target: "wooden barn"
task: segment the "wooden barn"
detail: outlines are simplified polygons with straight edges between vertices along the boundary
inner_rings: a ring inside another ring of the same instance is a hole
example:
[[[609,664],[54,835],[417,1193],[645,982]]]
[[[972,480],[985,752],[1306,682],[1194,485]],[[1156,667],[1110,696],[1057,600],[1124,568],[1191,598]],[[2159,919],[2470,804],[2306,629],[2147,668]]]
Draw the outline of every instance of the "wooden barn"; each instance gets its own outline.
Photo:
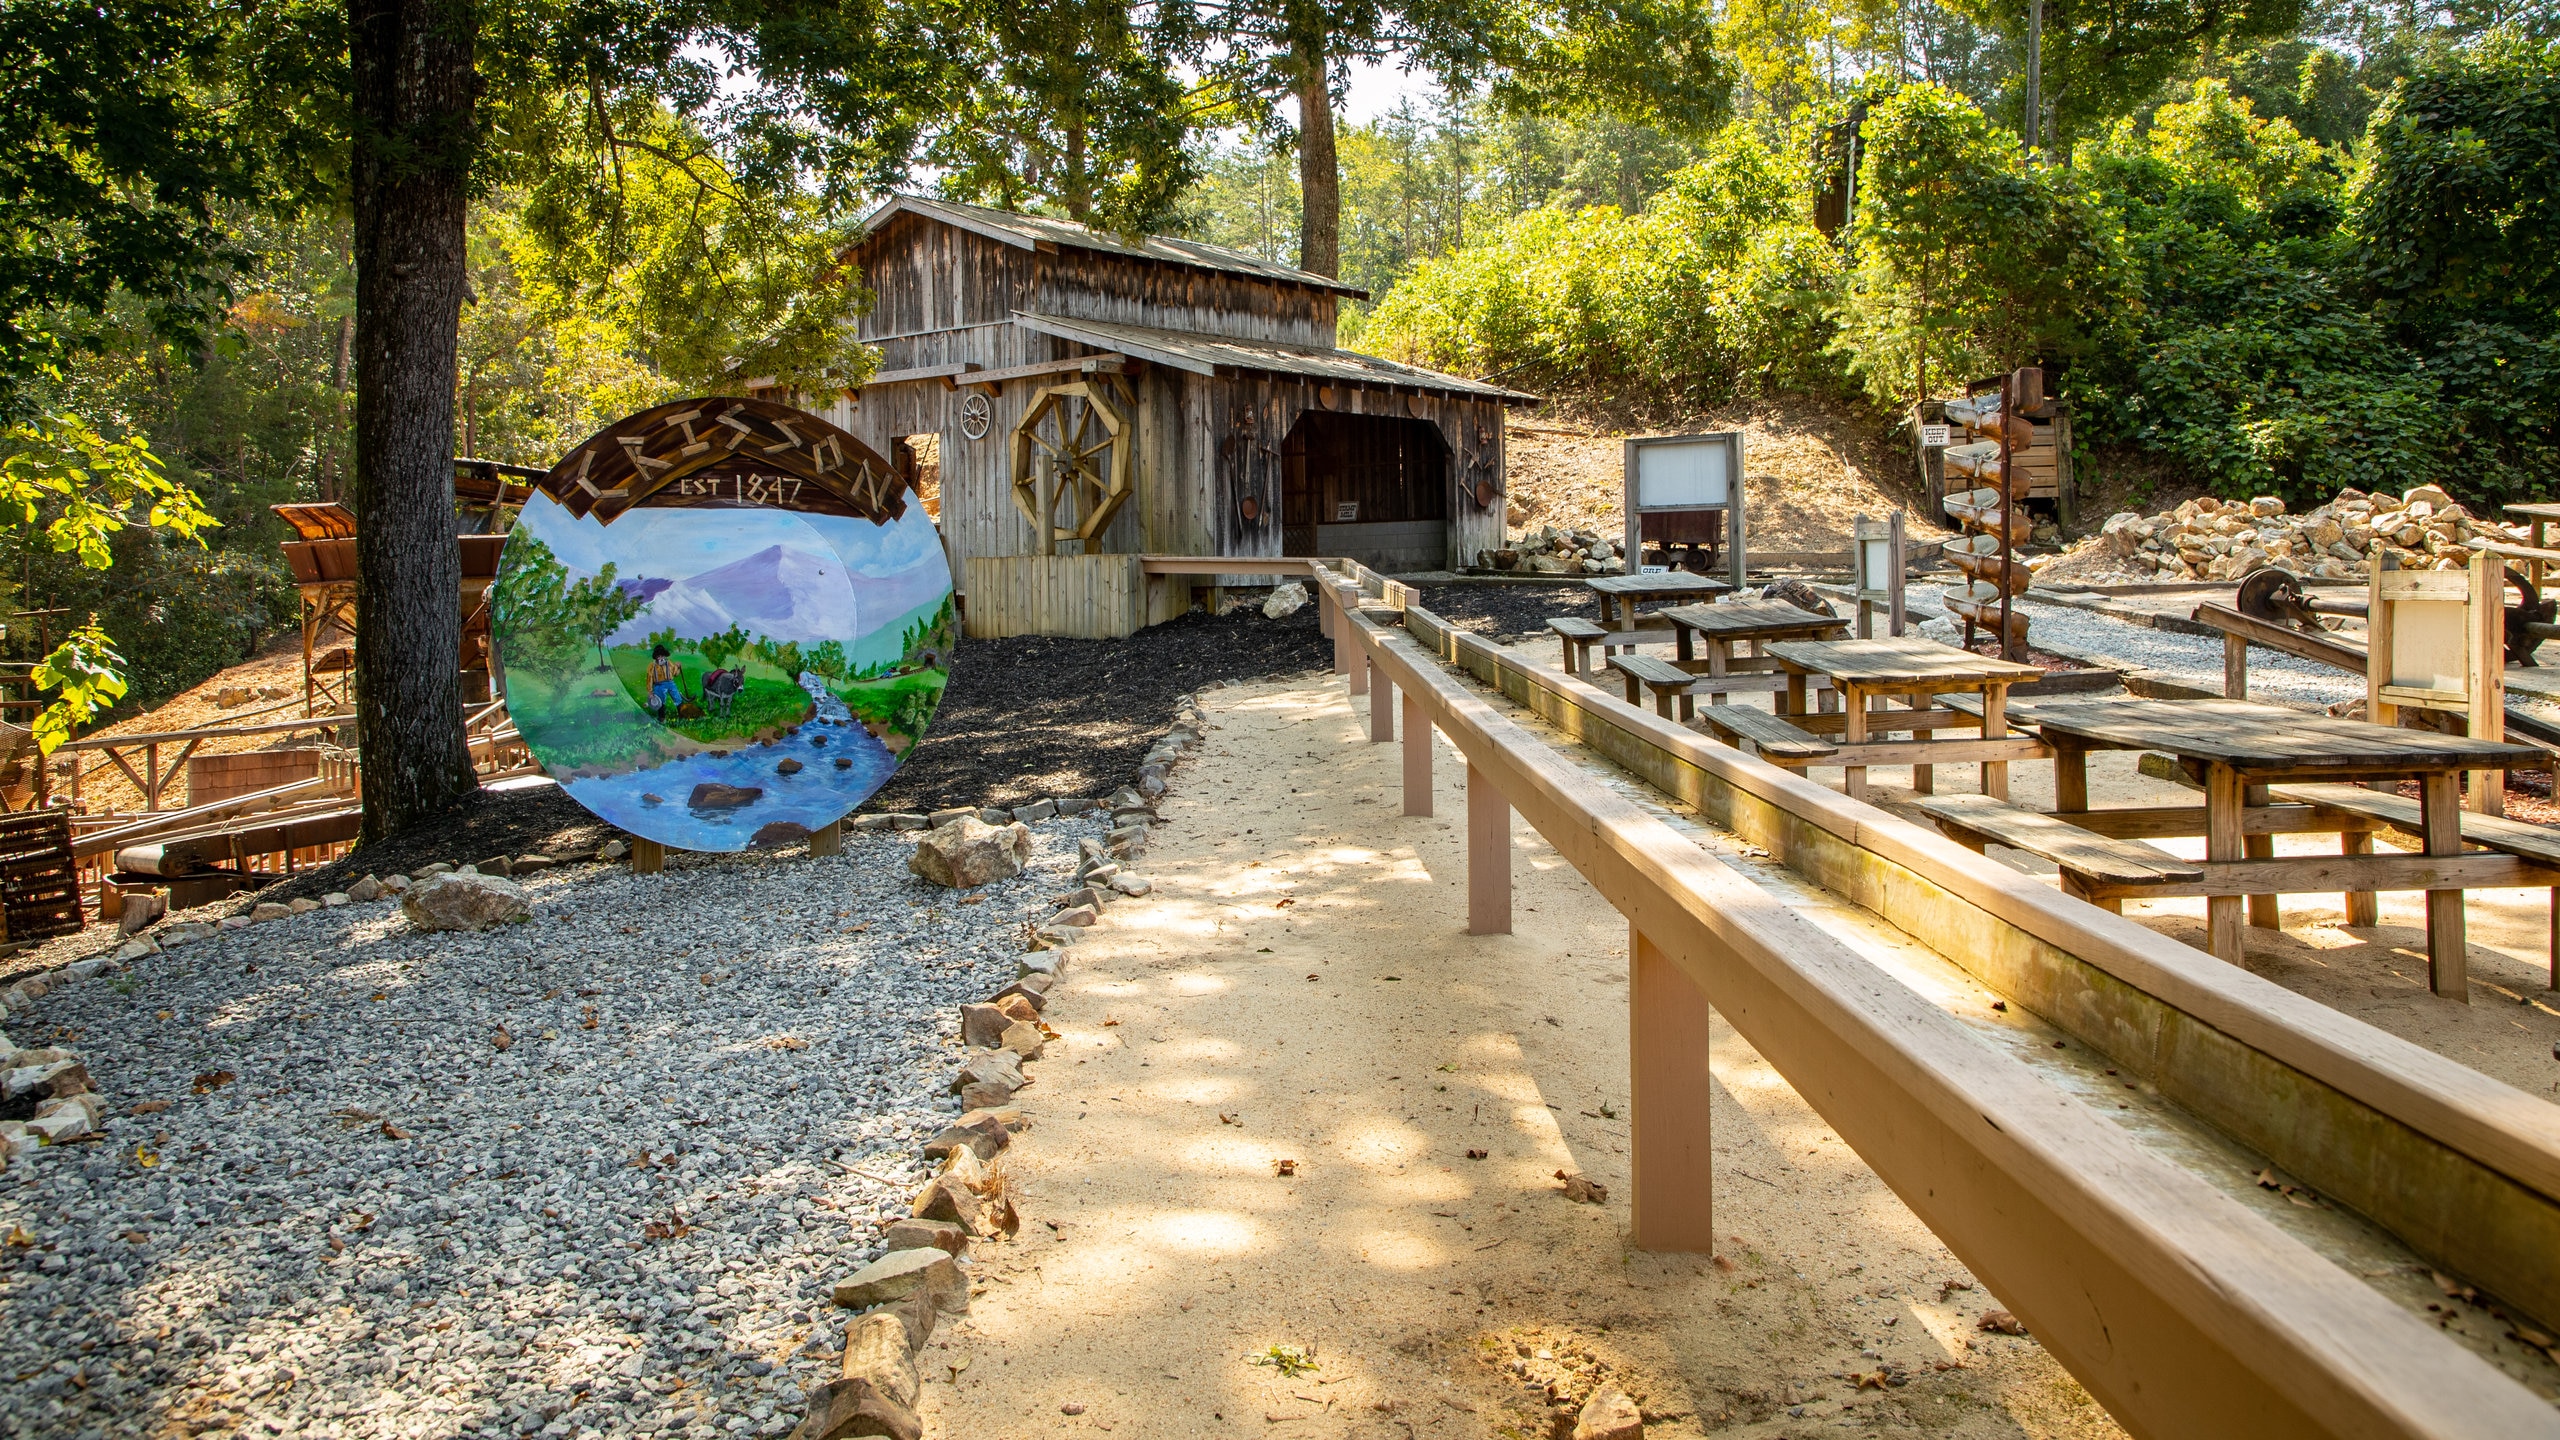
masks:
[[[1113,561],[1059,564],[1080,557],[1351,557],[1388,572],[1453,568],[1502,543],[1505,407],[1534,397],[1335,348],[1337,304],[1357,288],[1219,246],[1157,235],[1131,242],[1069,222],[903,196],[873,211],[847,261],[859,265],[876,299],[858,333],[883,353],[879,372],[827,412],[827,419],[905,465],[924,435],[938,438],[941,525],[978,634],[1028,628],[1086,634],[1077,624],[1014,621],[990,630],[1005,587],[1112,586],[1138,573]],[[1168,600],[1141,601],[1139,624],[1165,617]],[[1095,633],[1127,633],[1106,619]]]

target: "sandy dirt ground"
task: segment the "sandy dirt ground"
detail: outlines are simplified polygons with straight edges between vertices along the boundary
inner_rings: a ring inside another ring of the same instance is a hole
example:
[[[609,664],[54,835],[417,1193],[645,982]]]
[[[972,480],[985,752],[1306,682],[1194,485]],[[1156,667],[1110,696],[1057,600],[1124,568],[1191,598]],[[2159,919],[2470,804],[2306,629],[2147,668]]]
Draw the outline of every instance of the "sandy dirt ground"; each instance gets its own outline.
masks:
[[[1019,1240],[984,1251],[974,1309],[926,1351],[928,1427],[971,1436],[1548,1436],[1557,1412],[1606,1382],[1639,1399],[1657,1436],[1861,1433],[1942,1436],[2116,1436],[2117,1428],[2031,1339],[1980,1332],[1991,1298],[1778,1076],[1719,1020],[1712,1035],[1719,1256],[1635,1253],[1626,1217],[1626,930],[1613,911],[1527,827],[1515,825],[1515,934],[1464,935],[1460,764],[1443,743],[1432,819],[1399,814],[1397,746],[1365,744],[1365,703],[1313,678],[1209,692],[1209,744],[1181,775],[1146,866],[1155,893],[1114,907],[1074,958],[1049,1015],[1060,1032],[1021,1098],[1035,1125],[1003,1160],[1028,1218]],[[1597,1207],[1566,1200],[1556,1171],[1588,1175],[1610,1191]]]
[[[301,718],[304,712],[299,632],[282,637],[256,657],[228,668],[154,709],[85,734],[81,738],[259,725]],[[138,786],[104,754],[76,752],[81,769],[81,803],[87,814],[142,812],[145,800]],[[222,738],[201,742],[195,754],[214,755],[311,745],[316,733],[308,732]],[[261,687],[283,690],[286,698],[258,699],[226,709],[215,704],[215,697],[228,688],[255,691]],[[185,802],[183,769],[177,786],[163,801],[169,809]],[[56,793],[68,793],[68,776],[58,774],[53,781]],[[329,644],[343,643],[344,637],[333,632]],[[56,756],[57,766],[69,757]]]
[[[1679,428],[1699,430],[1739,429],[1744,433],[1747,515],[1754,550],[1845,550],[1854,518],[1909,508],[1914,539],[1948,533],[1918,500],[1909,453],[1876,442],[1869,428],[1852,418],[1800,405],[1738,406],[1697,416]],[[1572,420],[1514,419],[1506,434],[1509,497],[1506,522],[1513,535],[1543,525],[1590,528],[1614,535],[1623,527],[1623,441],[1630,431]]]

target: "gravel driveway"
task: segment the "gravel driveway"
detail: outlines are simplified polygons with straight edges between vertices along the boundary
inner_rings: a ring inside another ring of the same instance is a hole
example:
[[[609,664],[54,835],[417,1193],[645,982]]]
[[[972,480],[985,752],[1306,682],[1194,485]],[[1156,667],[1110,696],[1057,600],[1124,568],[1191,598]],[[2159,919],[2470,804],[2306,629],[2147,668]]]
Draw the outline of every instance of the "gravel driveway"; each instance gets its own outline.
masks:
[[[829,1286],[875,1253],[876,1221],[903,1212],[924,1172],[916,1146],[955,1114],[956,1010],[1014,977],[1024,930],[1100,823],[1060,819],[1036,824],[1033,871],[960,897],[906,874],[907,842],[857,832],[841,857],[672,857],[667,873],[536,877],[536,921],[483,935],[415,935],[389,903],[316,911],[146,957],[129,973],[67,985],[9,1022],[16,1041],[76,1044],[112,1114],[103,1143],[64,1146],[12,1164],[0,1188],[0,1436],[42,1436],[781,1435],[838,1344]]]

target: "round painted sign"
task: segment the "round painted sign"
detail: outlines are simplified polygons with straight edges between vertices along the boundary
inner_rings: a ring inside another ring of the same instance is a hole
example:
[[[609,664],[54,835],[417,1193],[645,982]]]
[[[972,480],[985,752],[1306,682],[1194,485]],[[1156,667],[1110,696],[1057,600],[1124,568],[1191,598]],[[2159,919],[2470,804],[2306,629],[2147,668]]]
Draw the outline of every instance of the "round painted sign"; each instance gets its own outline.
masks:
[[[582,446],[544,479],[510,531],[491,593],[492,629],[511,720],[538,762],[585,808],[626,831],[680,850],[729,851],[796,840],[847,815],[882,785],[923,735],[944,690],[956,633],[950,574],[936,528],[878,457],[815,416],[764,401],[719,399],[679,402],[623,421]]]

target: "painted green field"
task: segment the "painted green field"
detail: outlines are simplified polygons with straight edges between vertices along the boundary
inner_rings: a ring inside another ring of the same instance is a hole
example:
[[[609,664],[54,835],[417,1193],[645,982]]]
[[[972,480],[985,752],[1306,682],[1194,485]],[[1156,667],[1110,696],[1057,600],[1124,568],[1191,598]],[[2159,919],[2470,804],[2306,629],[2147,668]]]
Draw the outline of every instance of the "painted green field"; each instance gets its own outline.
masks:
[[[545,675],[525,667],[509,671],[507,682],[509,714],[519,730],[537,743],[547,764],[560,769],[599,769],[616,771],[656,764],[666,758],[658,728],[644,712],[634,712],[626,693],[618,687],[614,674],[589,666],[563,676]]]
[[[745,688],[735,697],[726,718],[703,706],[706,713],[699,719],[669,719],[668,728],[695,741],[712,744],[755,736],[759,731],[778,730],[807,721],[814,708],[809,696],[789,677],[763,662],[750,659],[742,663],[747,678]],[[612,652],[615,670],[631,699],[646,710],[647,672],[651,656],[646,646],[617,646]],[[678,684],[687,701],[702,705],[702,678],[712,667],[696,653],[678,648],[672,655],[682,673]]]

